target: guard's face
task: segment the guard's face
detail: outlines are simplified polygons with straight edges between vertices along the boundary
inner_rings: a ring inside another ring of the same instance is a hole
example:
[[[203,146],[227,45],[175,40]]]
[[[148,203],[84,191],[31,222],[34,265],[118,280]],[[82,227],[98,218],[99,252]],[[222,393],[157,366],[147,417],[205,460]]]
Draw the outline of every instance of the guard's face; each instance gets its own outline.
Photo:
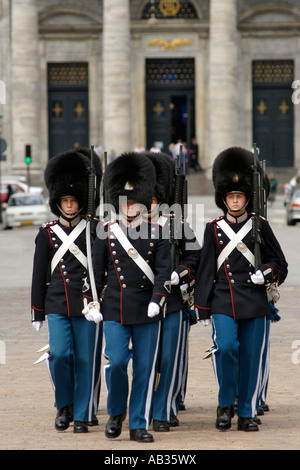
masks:
[[[65,196],[67,197],[62,197],[60,203],[62,211],[66,214],[66,217],[74,217],[74,214],[78,213],[79,207],[78,199],[73,196]]]
[[[125,202],[121,204],[121,212],[127,216],[129,218],[133,218],[137,217],[140,213],[141,211],[141,207],[140,203],[133,201],[129,200],[128,199],[126,204]]]
[[[229,208],[229,211],[233,211],[236,214],[243,209],[247,201],[244,193],[234,192],[232,193],[228,193],[226,196],[226,203]]]

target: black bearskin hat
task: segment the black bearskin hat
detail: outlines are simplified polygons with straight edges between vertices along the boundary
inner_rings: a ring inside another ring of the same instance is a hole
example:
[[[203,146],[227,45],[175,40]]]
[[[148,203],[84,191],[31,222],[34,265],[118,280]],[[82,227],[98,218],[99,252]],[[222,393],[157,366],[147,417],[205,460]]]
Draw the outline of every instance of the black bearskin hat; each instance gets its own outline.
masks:
[[[168,155],[161,153],[145,152],[144,154],[151,160],[155,168],[156,176],[155,190],[154,194],[157,198],[159,204],[165,203],[169,204],[169,199],[170,193],[172,186],[172,178],[173,180],[172,167],[171,162]]]
[[[130,152],[121,155],[112,161],[107,167],[104,173],[103,180],[103,187],[105,194],[107,203],[112,204],[117,211],[119,208],[119,196],[127,197],[128,200],[133,200],[139,202],[149,210],[151,209],[152,198],[155,193],[155,181],[156,179],[155,168],[151,160],[142,153]]]
[[[216,205],[226,213],[227,209],[225,203],[226,194],[236,191],[241,192],[245,194],[248,202],[247,207],[248,212],[253,212],[253,173],[254,155],[251,151],[238,147],[232,147],[221,152],[216,158],[213,165],[212,175],[215,192],[215,199]],[[262,168],[258,161],[257,165],[258,169],[264,179],[266,185],[266,178],[264,177]]]
[[[66,196],[73,196],[77,198],[82,215],[87,213],[88,199],[89,171],[91,164],[90,151],[87,149],[81,149],[81,151],[70,150],[59,154],[50,159],[46,167],[44,174],[45,183],[49,192],[49,203],[52,213],[59,216],[62,214],[59,209],[60,203],[60,198]],[[95,207],[98,207],[100,200],[100,195],[99,188],[102,176],[102,171],[100,159],[94,151],[93,158],[94,170],[96,175],[97,189],[95,197]]]
[[[170,176],[169,185],[167,189],[166,187],[167,194],[166,192],[167,201],[166,201],[169,206],[173,206],[175,199],[175,178],[176,162],[173,157],[172,158],[169,154],[163,153],[159,153],[162,159],[163,158],[167,165]]]

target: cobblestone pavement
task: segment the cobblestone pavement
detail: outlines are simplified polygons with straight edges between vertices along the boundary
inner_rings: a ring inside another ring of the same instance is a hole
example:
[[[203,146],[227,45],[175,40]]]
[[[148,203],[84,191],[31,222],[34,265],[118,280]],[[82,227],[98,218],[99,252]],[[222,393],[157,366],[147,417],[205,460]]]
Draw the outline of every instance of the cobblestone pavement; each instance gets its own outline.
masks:
[[[34,361],[41,355],[35,351],[47,343],[47,330],[45,326],[37,334],[29,322],[28,306],[30,301],[28,289],[1,291],[1,323],[0,332],[1,346],[5,345],[5,360],[2,346],[0,369],[1,384],[0,397],[1,416],[0,439],[0,449],[14,450],[104,450],[108,451],[139,450],[143,447],[151,451],[158,450],[170,451],[211,449],[224,450],[287,450],[300,449],[300,363],[300,355],[296,350],[300,351],[299,312],[300,293],[297,288],[288,286],[281,289],[281,298],[278,305],[282,318],[280,322],[272,325],[271,354],[271,368],[269,390],[267,401],[271,410],[261,417],[260,432],[248,433],[237,431],[236,416],[230,430],[226,432],[218,432],[214,427],[217,398],[215,380],[210,359],[203,360],[204,350],[211,345],[210,329],[199,324],[192,326],[190,334],[189,375],[186,402],[186,410],[179,413],[180,427],[172,428],[169,433],[154,433],[155,442],[147,445],[129,442],[128,419],[124,422],[122,435],[115,440],[108,440],[104,435],[104,429],[107,418],[105,406],[106,392],[103,385],[101,394],[98,426],[90,428],[89,434],[78,435],[73,433],[72,426],[63,433],[56,432],[54,428],[55,411],[54,407],[53,392],[45,362],[33,366]]]

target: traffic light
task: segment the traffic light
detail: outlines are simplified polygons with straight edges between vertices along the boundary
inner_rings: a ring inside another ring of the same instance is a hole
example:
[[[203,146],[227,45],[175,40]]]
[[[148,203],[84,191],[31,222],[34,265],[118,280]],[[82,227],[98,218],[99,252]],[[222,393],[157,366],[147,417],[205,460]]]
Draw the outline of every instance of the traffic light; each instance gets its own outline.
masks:
[[[25,162],[26,164],[30,164],[32,160],[31,157],[31,145],[25,145]]]

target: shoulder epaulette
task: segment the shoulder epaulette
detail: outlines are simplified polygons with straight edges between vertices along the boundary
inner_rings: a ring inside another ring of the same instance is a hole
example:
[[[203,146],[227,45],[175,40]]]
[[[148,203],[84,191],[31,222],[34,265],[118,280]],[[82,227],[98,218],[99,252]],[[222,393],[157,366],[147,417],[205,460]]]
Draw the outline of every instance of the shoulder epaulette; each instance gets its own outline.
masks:
[[[264,216],[261,215],[259,216],[260,218],[261,219],[265,221],[267,221],[267,220]],[[248,215],[253,216],[256,214],[252,212]]]
[[[42,224],[41,227],[43,229],[47,228],[48,227],[52,226],[58,223],[58,219],[55,220],[49,221],[48,221]]]
[[[221,215],[223,216],[220,216],[211,220],[209,223],[210,224],[212,224],[218,222],[220,220],[224,219],[225,215]]]

